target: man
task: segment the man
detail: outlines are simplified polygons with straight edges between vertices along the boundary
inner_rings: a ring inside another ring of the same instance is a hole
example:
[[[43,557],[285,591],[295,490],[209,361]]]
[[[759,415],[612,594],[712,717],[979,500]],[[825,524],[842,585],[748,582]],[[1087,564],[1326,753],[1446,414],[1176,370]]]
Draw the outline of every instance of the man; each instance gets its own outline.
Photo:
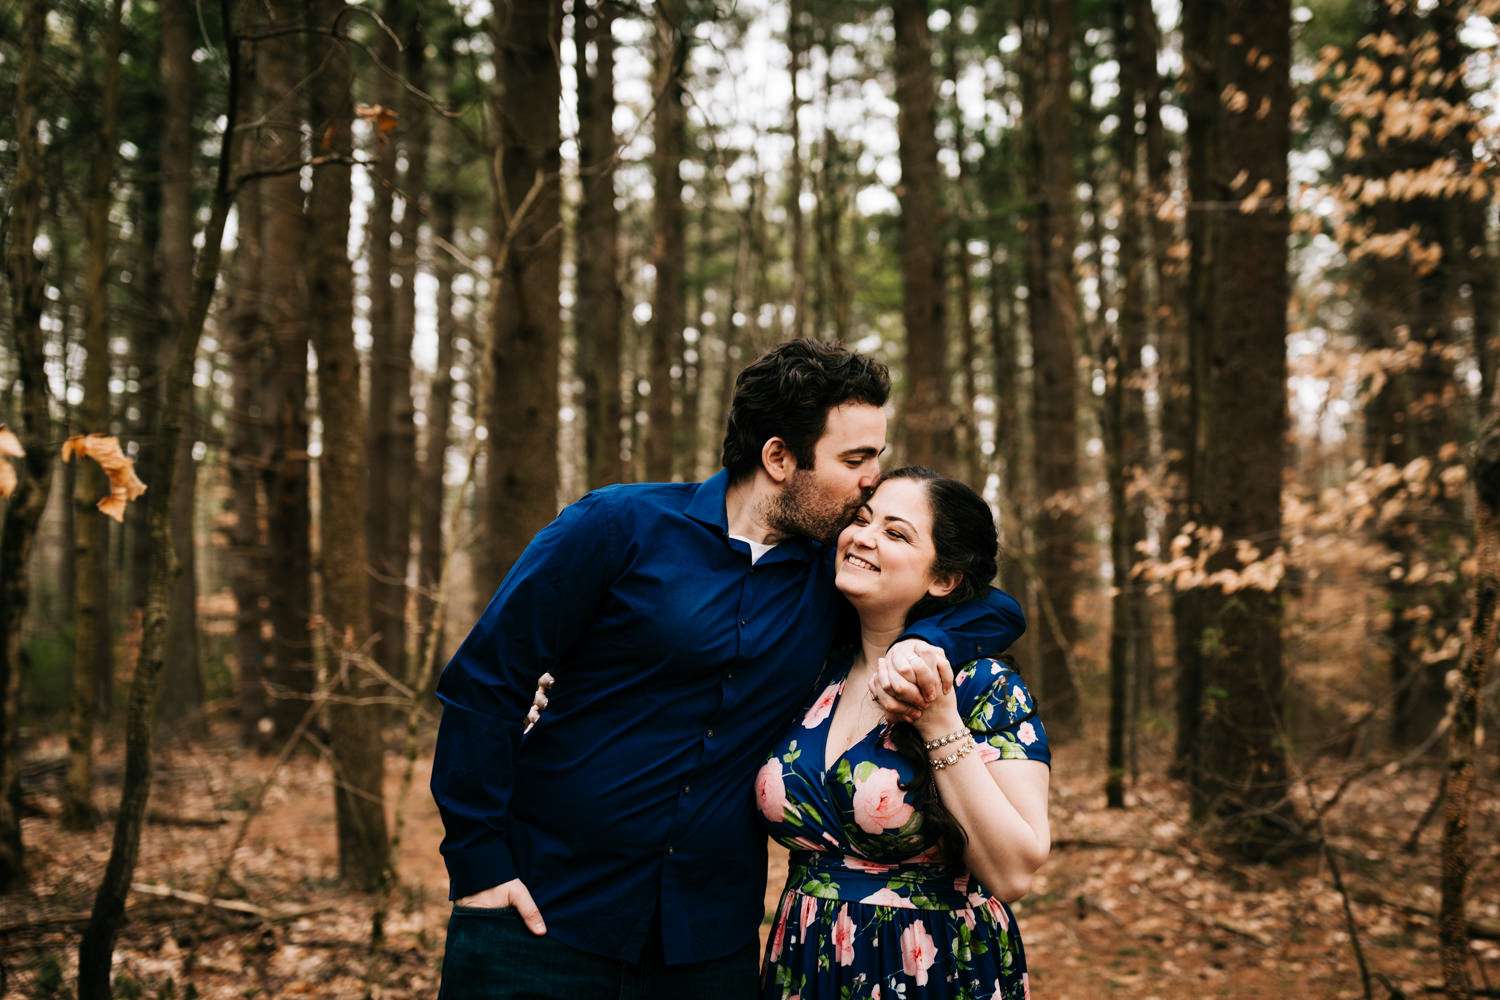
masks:
[[[455,904],[445,952],[442,997],[709,997],[730,1000],[754,995],[765,876],[765,836],[754,821],[752,778],[767,750],[809,693],[848,608],[834,587],[828,546],[876,482],[885,439],[889,376],[882,364],[840,347],[804,339],[779,345],[740,373],[729,416],[721,472],[702,484],[637,484],[600,489],[571,505],[534,538],[446,669],[437,690],[444,707],[431,785],[447,828],[443,848]],[[953,663],[1004,650],[1025,628],[1019,606],[994,590],[989,597],[915,624],[888,656],[895,668],[930,685],[939,646]],[[545,671],[555,676],[545,715],[521,738],[536,679]],[[883,708],[901,713],[933,693],[908,683],[879,693]]]

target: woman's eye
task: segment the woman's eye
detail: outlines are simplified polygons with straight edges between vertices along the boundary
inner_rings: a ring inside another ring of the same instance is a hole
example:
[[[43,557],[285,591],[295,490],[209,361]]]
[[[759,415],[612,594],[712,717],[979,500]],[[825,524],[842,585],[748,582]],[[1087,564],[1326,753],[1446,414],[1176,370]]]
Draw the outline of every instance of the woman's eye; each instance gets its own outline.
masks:
[[[898,531],[892,529],[887,531],[887,535],[895,540],[906,541],[906,537]]]

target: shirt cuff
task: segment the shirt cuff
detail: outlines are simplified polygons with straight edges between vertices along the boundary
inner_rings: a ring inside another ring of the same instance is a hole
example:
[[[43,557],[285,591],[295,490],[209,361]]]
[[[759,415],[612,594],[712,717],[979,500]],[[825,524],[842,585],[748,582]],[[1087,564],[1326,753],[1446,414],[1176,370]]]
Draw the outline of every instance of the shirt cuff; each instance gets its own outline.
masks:
[[[450,878],[450,900],[469,896],[512,880],[519,877],[509,845],[503,841],[497,840],[489,843],[469,846],[459,851],[444,851],[444,858]]]

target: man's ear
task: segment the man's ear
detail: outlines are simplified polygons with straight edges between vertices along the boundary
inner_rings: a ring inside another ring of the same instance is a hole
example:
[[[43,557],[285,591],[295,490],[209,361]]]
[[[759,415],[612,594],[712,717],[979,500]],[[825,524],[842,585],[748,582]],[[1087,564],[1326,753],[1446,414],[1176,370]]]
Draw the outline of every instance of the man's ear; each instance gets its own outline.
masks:
[[[935,578],[926,591],[928,595],[934,597],[942,597],[947,595],[957,586],[961,579],[961,574],[953,573],[943,577]]]
[[[779,437],[770,437],[762,447],[761,457],[763,467],[771,478],[778,483],[785,482],[796,469],[796,461],[785,441]]]

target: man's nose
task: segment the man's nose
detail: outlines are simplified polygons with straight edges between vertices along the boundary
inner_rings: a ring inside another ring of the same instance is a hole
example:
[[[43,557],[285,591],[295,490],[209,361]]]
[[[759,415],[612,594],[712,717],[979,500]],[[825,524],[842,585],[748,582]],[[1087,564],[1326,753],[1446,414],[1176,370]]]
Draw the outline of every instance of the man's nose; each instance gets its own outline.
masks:
[[[871,462],[869,468],[859,480],[860,488],[868,493],[872,490],[879,478],[880,472],[880,467],[878,459]]]

